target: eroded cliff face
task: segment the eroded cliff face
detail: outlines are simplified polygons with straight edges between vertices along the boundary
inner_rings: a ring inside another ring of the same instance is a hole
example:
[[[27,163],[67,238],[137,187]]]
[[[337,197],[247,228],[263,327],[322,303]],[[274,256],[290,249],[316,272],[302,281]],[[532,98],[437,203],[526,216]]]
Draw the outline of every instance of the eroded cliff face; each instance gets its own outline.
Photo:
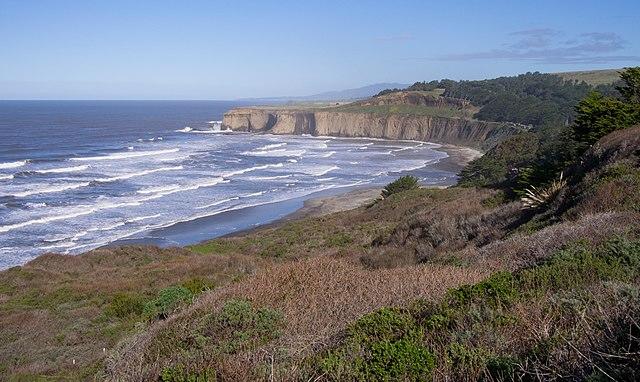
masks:
[[[500,140],[521,130],[514,126],[508,124],[443,117],[393,114],[386,116],[373,113],[358,113],[334,111],[316,111],[284,109],[242,108],[229,111],[224,116],[222,128],[238,131],[261,132],[276,134],[303,134],[346,137],[361,137],[424,141],[465,146],[486,150]]]

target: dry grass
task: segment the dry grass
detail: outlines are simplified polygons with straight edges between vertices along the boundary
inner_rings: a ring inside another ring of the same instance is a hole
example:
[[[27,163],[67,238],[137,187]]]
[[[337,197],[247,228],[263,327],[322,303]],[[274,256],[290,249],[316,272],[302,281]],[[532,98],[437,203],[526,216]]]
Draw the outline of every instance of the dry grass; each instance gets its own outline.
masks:
[[[245,298],[257,305],[276,309],[284,314],[286,325],[283,335],[278,342],[255,352],[245,353],[222,361],[228,372],[238,373],[243,369],[251,373],[251,362],[261,359],[260,354],[266,351],[270,354],[288,358],[301,355],[325,343],[348,323],[373,310],[386,306],[402,305],[417,299],[434,300],[442,296],[447,289],[463,284],[477,282],[488,274],[484,270],[441,265],[419,266],[371,270],[345,259],[329,257],[316,257],[270,267],[241,282],[206,294],[184,312],[151,328],[141,335],[113,360],[109,364],[110,377],[116,379],[129,375],[136,375],[142,378],[152,378],[158,375],[163,367],[170,363],[190,364],[194,360],[177,357],[170,359],[159,358],[160,349],[168,345],[155,342],[160,338],[166,338],[162,333],[169,328],[179,331],[171,335],[181,338],[188,335],[197,317],[220,308],[225,301],[234,298]],[[199,364],[215,365],[217,370],[221,369],[221,359],[198,360]],[[229,380],[238,380],[242,375],[226,375]]]
[[[213,284],[223,285],[235,277],[251,273],[264,260],[238,256],[218,257],[202,256],[180,249],[163,249],[142,246],[98,250],[79,256],[44,255],[21,267],[17,267],[0,273],[0,290],[4,300],[0,305],[0,374],[19,375],[28,380],[38,375],[48,375],[58,379],[85,379],[98,371],[107,354],[103,349],[109,352],[123,336],[131,332],[136,320],[107,316],[105,310],[116,294],[123,292],[131,293],[142,298],[153,296],[159,289],[200,276]]]
[[[519,233],[502,240],[491,243],[481,248],[469,247],[455,254],[455,258],[470,264],[481,264],[494,270],[514,270],[534,265],[546,258],[554,252],[568,245],[578,241],[582,241],[597,245],[611,237],[618,235],[635,237],[640,235],[640,228],[637,223],[640,219],[640,214],[632,212],[616,213],[615,212],[587,215],[576,221],[569,221],[553,225],[531,234]]]

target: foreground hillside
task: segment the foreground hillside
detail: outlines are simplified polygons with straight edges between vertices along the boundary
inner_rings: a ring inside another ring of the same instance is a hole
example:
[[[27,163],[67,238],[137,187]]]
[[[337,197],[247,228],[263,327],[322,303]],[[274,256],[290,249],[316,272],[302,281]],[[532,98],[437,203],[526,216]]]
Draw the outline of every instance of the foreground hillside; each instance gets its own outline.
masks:
[[[369,206],[323,218],[301,221],[260,233],[264,246],[255,246],[252,237],[218,240],[197,250],[263,255],[281,260],[240,281],[201,296],[188,307],[122,343],[107,362],[108,377],[115,380],[128,377],[142,380],[164,375],[167,380],[178,380],[181,375],[215,376],[221,380],[314,380],[419,380],[427,378],[465,380],[535,376],[584,378],[607,374],[633,381],[639,368],[638,347],[640,235],[640,156],[640,127],[608,135],[583,156],[584,165],[574,169],[567,186],[545,210],[523,210],[520,202],[502,202],[500,193],[475,189],[421,190],[403,192]]]
[[[100,249],[78,256],[46,255],[0,274],[0,375],[7,380],[219,381],[286,380],[344,381],[476,380],[640,380],[640,117],[640,86],[634,85],[637,68],[626,72],[626,84],[616,98],[593,93],[578,103],[570,125],[538,125],[495,143],[490,150],[463,170],[459,186],[440,190],[413,188],[408,178],[386,188],[385,197],[353,210],[297,220],[182,249],[145,246]],[[423,89],[417,93],[397,92],[347,107],[384,107],[399,97],[418,106],[432,107]],[[487,102],[460,104],[461,109],[481,113]],[[464,84],[479,98],[487,85]],[[561,107],[550,122],[569,112]],[[545,97],[537,99],[544,111]]]
[[[0,274],[2,296],[0,357],[5,375],[30,380],[34,375],[122,380],[181,380],[181,375],[215,375],[218,380],[307,379],[313,376],[331,380],[423,377],[427,375],[474,380],[487,373],[560,373],[577,376],[617,370],[631,377],[638,367],[638,277],[640,218],[640,127],[611,133],[586,152],[556,200],[541,210],[523,210],[519,201],[505,202],[501,191],[467,188],[405,191],[356,210],[296,221],[237,237],[220,239],[185,250],[138,247],[98,250],[78,257],[49,255]]]

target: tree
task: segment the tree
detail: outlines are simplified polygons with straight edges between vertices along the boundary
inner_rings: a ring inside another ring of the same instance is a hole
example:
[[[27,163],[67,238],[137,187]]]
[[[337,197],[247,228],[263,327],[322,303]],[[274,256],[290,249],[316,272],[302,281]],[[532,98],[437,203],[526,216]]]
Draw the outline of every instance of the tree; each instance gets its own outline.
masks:
[[[624,84],[621,86],[616,87],[626,102],[634,104],[640,104],[640,67],[635,67],[631,68],[627,68],[619,74]]]
[[[640,104],[630,104],[611,97],[606,97],[597,92],[592,92],[576,106],[576,118],[573,127],[574,139],[586,147],[594,143],[603,136],[613,131],[627,127],[640,122]]]
[[[407,175],[399,178],[393,182],[386,185],[382,191],[382,197],[385,198],[393,194],[418,188],[419,187],[417,178],[412,176]]]

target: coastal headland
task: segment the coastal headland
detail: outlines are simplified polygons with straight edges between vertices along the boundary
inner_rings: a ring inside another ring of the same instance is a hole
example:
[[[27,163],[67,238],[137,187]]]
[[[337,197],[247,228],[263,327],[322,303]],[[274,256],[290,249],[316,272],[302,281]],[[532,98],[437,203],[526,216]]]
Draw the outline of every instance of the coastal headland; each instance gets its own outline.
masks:
[[[483,121],[472,118],[476,108],[465,100],[439,96],[437,93],[412,91],[385,95],[367,100],[344,104],[320,104],[285,106],[270,106],[238,108],[225,113],[221,128],[237,131],[278,134],[306,134],[317,136],[358,137],[424,141],[470,147],[482,150],[488,149],[504,138],[522,131],[527,128],[511,123]]]

